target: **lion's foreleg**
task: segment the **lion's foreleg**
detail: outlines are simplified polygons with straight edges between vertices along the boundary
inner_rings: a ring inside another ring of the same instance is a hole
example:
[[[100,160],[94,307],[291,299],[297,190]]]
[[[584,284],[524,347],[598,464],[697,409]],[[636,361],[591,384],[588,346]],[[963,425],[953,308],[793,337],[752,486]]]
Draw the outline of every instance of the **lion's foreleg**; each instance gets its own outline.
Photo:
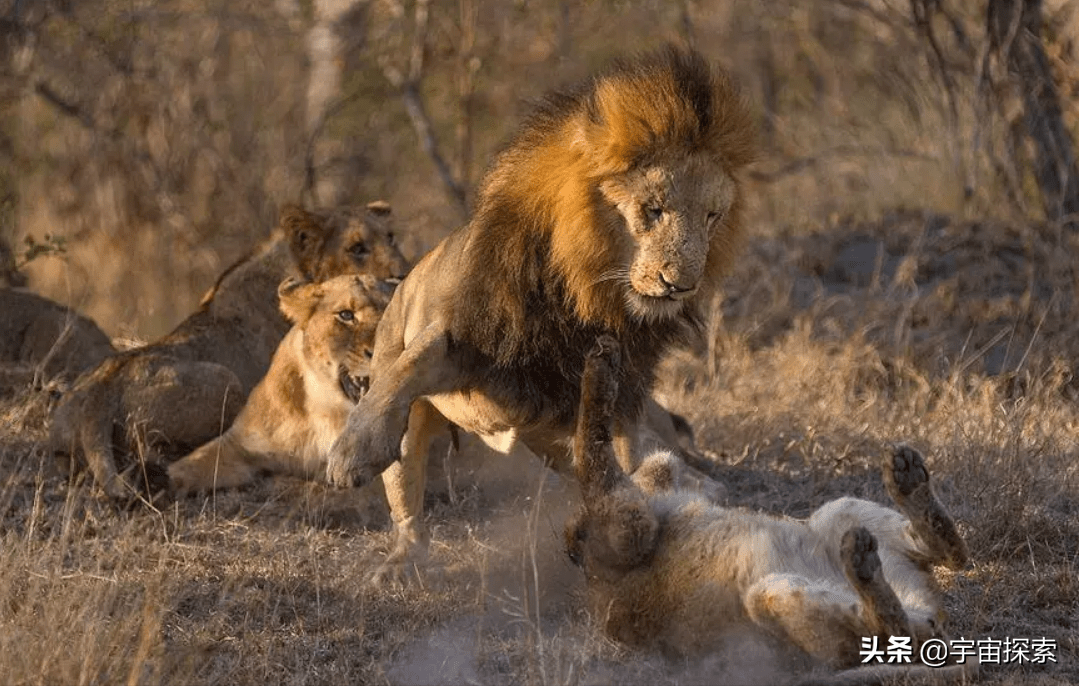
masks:
[[[199,447],[188,455],[168,467],[170,486],[174,493],[181,496],[189,493],[210,491],[216,488],[228,488],[242,486],[254,480],[258,473],[258,467],[249,460],[247,452],[232,436],[231,431]]]
[[[429,326],[401,352],[388,368],[376,370],[371,388],[350,412],[345,429],[332,446],[328,457],[327,476],[330,483],[341,487],[362,486],[386,469],[401,457],[401,443],[406,431],[413,402],[423,396],[457,390],[460,374],[448,358],[446,330],[436,322]]]
[[[633,419],[621,419],[615,422],[613,428],[612,444],[617,461],[623,472],[628,475],[633,474],[641,463],[640,436],[637,419]]]
[[[614,407],[618,392],[617,371],[621,363],[619,344],[612,338],[602,335],[586,358],[581,387],[581,396],[574,445],[576,472],[587,507],[590,502],[607,495],[620,485],[627,481],[626,472],[618,463],[613,443],[612,428]],[[626,436],[622,433],[623,449],[630,449],[624,443]]]
[[[648,560],[654,550],[658,533],[658,522],[643,493],[617,463],[611,431],[613,409],[617,395],[617,370],[620,363],[618,342],[604,335],[587,357],[583,374],[577,432],[574,441],[576,472],[582,488],[584,514],[571,522],[567,531],[567,542],[570,555],[584,564],[589,574],[603,578],[615,578]]]

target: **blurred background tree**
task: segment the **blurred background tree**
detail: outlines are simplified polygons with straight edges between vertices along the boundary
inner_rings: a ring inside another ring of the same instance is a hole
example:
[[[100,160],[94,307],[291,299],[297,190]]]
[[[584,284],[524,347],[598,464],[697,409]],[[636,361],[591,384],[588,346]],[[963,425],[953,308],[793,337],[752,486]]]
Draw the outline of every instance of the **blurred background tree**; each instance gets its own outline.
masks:
[[[672,41],[693,45],[735,72],[759,113],[763,153],[750,175],[754,230],[826,224],[841,214],[870,219],[899,204],[965,215],[1064,221],[1075,211],[1076,185],[1071,139],[1076,123],[1075,2],[1070,0],[774,0],[598,0],[586,3],[546,0],[0,0],[0,210],[0,242],[18,251],[25,235],[64,238],[64,257],[36,259],[25,268],[32,288],[85,311],[113,335],[156,336],[192,310],[218,273],[267,233],[283,203],[332,204],[387,199],[394,206],[406,252],[415,258],[464,220],[473,187],[494,150],[511,133],[531,98],[586,75],[614,56]]]

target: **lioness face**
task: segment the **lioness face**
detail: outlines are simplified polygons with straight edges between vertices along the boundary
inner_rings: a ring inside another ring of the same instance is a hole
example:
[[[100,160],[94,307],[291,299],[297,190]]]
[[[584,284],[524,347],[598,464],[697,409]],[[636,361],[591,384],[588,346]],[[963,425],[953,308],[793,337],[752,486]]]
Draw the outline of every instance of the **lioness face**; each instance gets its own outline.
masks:
[[[314,282],[322,282],[341,274],[369,274],[379,279],[401,279],[408,274],[410,266],[398,249],[391,226],[391,207],[383,201],[371,202],[363,209],[345,208],[329,211],[309,212],[298,210],[292,233],[293,250],[298,256],[302,272]]]
[[[355,402],[369,388],[370,366],[376,328],[393,292],[392,285],[368,275],[345,275],[321,283],[309,284],[290,279],[281,284],[279,291],[282,313],[303,330],[303,352],[305,361],[326,378],[336,378],[345,394]]]
[[[735,200],[737,186],[729,174],[712,158],[693,154],[642,165],[600,183],[600,192],[623,216],[627,237],[623,258],[626,306],[630,314],[645,321],[656,321],[676,316],[700,288],[711,245],[718,232],[728,231],[725,220]]]

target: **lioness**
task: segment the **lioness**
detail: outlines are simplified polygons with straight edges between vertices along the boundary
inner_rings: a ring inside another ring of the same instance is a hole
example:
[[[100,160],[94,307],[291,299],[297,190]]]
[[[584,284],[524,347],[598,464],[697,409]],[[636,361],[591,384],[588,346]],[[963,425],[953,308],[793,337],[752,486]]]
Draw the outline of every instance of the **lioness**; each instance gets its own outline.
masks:
[[[64,396],[53,417],[49,440],[54,452],[87,463],[97,483],[110,498],[131,498],[134,484],[119,473],[114,447],[128,454],[151,448],[162,457],[182,455],[222,433],[233,421],[248,394],[268,369],[274,352],[290,326],[278,309],[277,287],[285,277],[298,274],[306,280],[320,281],[342,273],[366,273],[382,279],[403,277],[409,267],[395,246],[388,222],[389,206],[379,201],[361,210],[310,212],[286,206],[272,235],[249,256],[227,269],[196,311],[170,333],[146,347],[115,355],[78,379],[71,391]],[[156,490],[164,479],[155,459],[133,462],[150,468],[139,473],[153,477],[151,484],[142,478],[136,483]]]
[[[368,275],[347,275],[311,285],[291,278],[282,283],[278,291],[281,310],[294,325],[277,348],[267,374],[255,387],[229,430],[168,467],[171,488],[180,495],[195,491],[242,486],[263,472],[284,473],[307,478],[324,475],[328,450],[343,428],[349,411],[368,387],[375,328],[391,296],[393,287]]]
[[[426,254],[396,292],[377,331],[371,390],[351,414],[345,431],[331,452],[327,478],[339,486],[361,485],[385,470],[383,477],[397,532],[394,550],[376,576],[398,576],[424,555],[427,543],[421,515],[428,437],[448,420],[506,451],[518,439],[555,469],[572,474],[567,438],[573,434],[583,359],[599,333],[610,332],[627,342],[626,366],[616,409],[616,447],[627,472],[636,467],[638,417],[653,385],[656,364],[669,347],[699,330],[703,303],[709,303],[742,238],[739,172],[752,155],[753,128],[749,111],[725,72],[713,70],[698,53],[671,48],[615,65],[578,88],[548,96],[491,166],[479,188],[474,218]]]
[[[634,647],[655,647],[680,656],[698,656],[720,650],[734,638],[752,638],[776,648],[780,656],[834,669],[857,666],[863,641],[877,638],[880,651],[889,645],[889,637],[908,637],[915,661],[921,641],[940,635],[944,610],[929,567],[936,564],[959,570],[968,562],[967,548],[933,490],[922,456],[910,447],[898,447],[882,466],[885,484],[899,511],[860,499],[842,498],[825,504],[804,521],[721,507],[678,489],[678,463],[663,451],[647,457],[631,479],[618,466],[612,447],[612,427],[617,411],[621,348],[616,341],[604,335],[586,361],[574,448],[583,504],[580,513],[566,528],[568,555],[585,570],[591,614],[611,638]],[[910,674],[956,680],[970,675],[957,666],[945,669],[855,670],[839,683],[876,683],[887,675]]]
[[[36,379],[41,382],[57,379],[68,381],[116,352],[108,336],[91,320],[60,304],[25,290],[0,287],[0,371],[0,391],[26,386]]]

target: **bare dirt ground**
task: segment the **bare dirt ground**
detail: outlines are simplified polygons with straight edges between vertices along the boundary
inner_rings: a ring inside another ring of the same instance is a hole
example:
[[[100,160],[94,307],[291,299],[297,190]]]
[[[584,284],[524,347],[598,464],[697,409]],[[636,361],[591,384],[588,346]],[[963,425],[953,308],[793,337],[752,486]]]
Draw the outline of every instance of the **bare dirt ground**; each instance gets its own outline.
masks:
[[[61,475],[41,451],[50,396],[31,392],[3,400],[0,417],[0,683],[257,684],[589,684],[780,683],[792,680],[751,645],[738,645],[698,663],[671,663],[658,656],[634,654],[600,637],[581,608],[583,579],[561,551],[561,527],[577,502],[576,490],[523,454],[488,462],[472,441],[447,465],[436,453],[427,501],[435,571],[405,590],[370,589],[362,580],[389,545],[388,516],[377,486],[356,493],[288,479],[148,509],[117,512],[98,501],[84,484]],[[708,345],[673,357],[666,366],[661,397],[690,420],[713,472],[729,488],[729,503],[802,517],[833,496],[853,495],[886,502],[877,464],[890,443],[905,440],[925,451],[940,492],[969,542],[973,562],[964,572],[941,574],[953,637],[1054,640],[1053,663],[982,664],[983,683],[1070,684],[1079,682],[1079,479],[1075,363],[1078,354],[1076,236],[1040,227],[957,221],[919,212],[896,212],[873,224],[836,223],[809,233],[779,230],[754,240],[732,277]]]

